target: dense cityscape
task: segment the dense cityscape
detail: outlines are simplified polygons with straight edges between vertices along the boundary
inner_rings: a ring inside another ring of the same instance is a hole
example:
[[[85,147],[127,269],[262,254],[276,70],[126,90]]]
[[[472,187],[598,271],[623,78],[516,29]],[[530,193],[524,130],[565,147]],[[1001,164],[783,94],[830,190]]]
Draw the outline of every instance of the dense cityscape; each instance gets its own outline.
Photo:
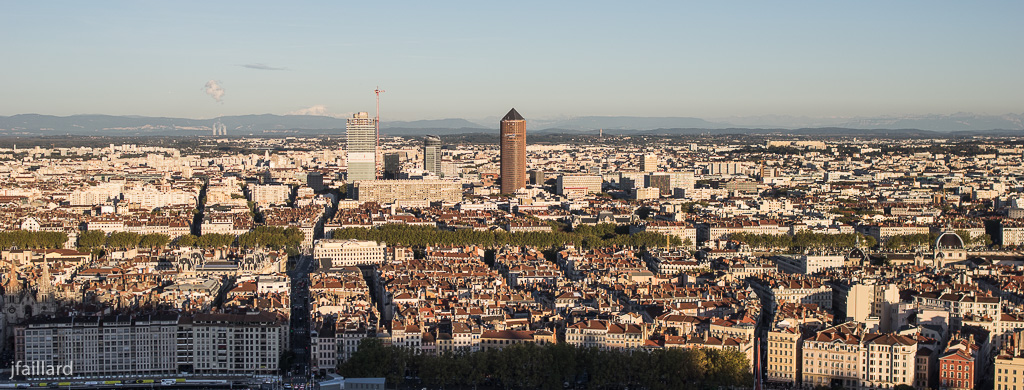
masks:
[[[501,120],[498,132],[474,136],[379,136],[374,115],[354,113],[344,134],[303,137],[229,137],[212,127],[211,136],[59,139],[5,139],[0,151],[0,219],[3,365],[10,385],[78,387],[113,386],[389,388],[399,387],[574,388],[765,386],[864,389],[1020,389],[1024,384],[1024,174],[1024,139],[1015,137],[681,136],[526,135],[523,117],[513,108]]]

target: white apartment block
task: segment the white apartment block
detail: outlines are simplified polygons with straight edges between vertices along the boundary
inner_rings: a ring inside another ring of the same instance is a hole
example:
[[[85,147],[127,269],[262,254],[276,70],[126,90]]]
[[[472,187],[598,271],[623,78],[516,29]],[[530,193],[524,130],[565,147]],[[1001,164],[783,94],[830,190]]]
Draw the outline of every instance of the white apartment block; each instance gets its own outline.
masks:
[[[239,315],[219,314],[197,314],[191,318],[174,314],[155,316],[142,316],[72,317],[29,324],[15,328],[16,359],[56,366],[72,365],[74,376],[159,375],[187,372],[212,376],[243,376],[255,374],[266,375],[275,374],[279,367],[278,359],[283,349],[285,327],[273,313]]]
[[[385,244],[371,241],[351,240],[326,239],[317,241],[314,245],[313,252],[314,260],[320,263],[322,267],[333,268],[352,266],[376,264],[380,264],[384,262]]]
[[[178,342],[178,315],[129,317],[125,316],[95,317],[72,317],[20,326],[15,330],[16,360],[31,362],[40,362],[44,365],[62,366],[71,365],[74,375],[91,376],[100,376],[130,374],[143,375],[172,374],[178,372],[177,352]]]
[[[354,186],[354,196],[360,203],[373,202],[380,204],[407,203],[442,202],[456,203],[462,201],[462,186],[459,182],[443,180],[368,180],[356,182]]]
[[[589,194],[601,192],[602,182],[602,177],[598,175],[560,174],[556,180],[556,192],[560,195],[575,198],[585,196]]]
[[[802,255],[783,256],[779,256],[778,266],[780,270],[788,273],[803,274],[813,274],[825,269],[842,267],[845,263],[845,256],[841,255],[816,255],[800,254]]]
[[[124,191],[122,196],[125,203],[137,204],[146,209],[150,209],[175,205],[188,205],[194,207],[197,203],[198,193],[181,190],[170,189],[166,190],[160,190],[150,187],[144,189]]]
[[[269,184],[267,185],[254,185],[250,186],[250,192],[251,200],[259,207],[264,207],[272,205],[281,205],[286,204],[291,194],[291,186],[280,184]]]

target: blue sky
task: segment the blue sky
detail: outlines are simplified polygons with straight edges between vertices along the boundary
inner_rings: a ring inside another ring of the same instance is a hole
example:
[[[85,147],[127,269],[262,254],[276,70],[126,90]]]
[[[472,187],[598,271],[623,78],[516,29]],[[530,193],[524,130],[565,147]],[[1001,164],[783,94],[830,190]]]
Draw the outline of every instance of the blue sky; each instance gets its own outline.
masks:
[[[336,116],[355,111],[374,111],[374,87],[383,88],[381,117],[385,120],[499,117],[512,106],[529,118],[595,115],[684,116],[707,118],[760,115],[861,116],[968,112],[995,114],[1024,112],[1024,22],[1024,2],[865,1],[855,2],[602,2],[356,2],[82,2],[4,2],[0,17],[0,116],[27,113],[66,115],[87,113],[205,118],[226,115],[297,112],[312,107]],[[204,93],[204,84],[215,79],[225,91],[221,103]]]

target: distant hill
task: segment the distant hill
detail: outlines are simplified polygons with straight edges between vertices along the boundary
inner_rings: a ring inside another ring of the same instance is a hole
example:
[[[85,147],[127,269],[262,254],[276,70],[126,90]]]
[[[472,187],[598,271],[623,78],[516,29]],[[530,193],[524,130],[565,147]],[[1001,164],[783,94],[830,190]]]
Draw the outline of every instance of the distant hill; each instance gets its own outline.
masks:
[[[92,135],[115,136],[174,135],[204,135],[212,133],[213,125],[219,121],[224,124],[229,135],[318,134],[344,134],[346,119],[323,116],[303,115],[277,115],[269,114],[255,115],[225,116],[212,119],[196,119],[130,116],[90,115],[56,116],[33,114],[21,114],[7,117],[0,116],[0,135]],[[450,119],[410,121],[382,122],[382,132],[393,134],[447,134],[485,131],[487,127],[462,119]]]
[[[839,127],[869,129],[920,129],[943,132],[962,131],[1007,130],[1024,130],[1024,114],[1012,114],[996,116],[988,115],[978,115],[966,113],[960,113],[949,115],[935,115],[913,116],[870,118],[862,118],[839,123],[834,126]]]
[[[449,119],[429,120],[405,121],[381,121],[381,129],[391,128],[410,129],[455,129],[466,128],[485,129],[489,127],[460,118],[447,118]]]
[[[715,119],[714,122],[726,124],[738,128],[825,128],[829,127],[857,129],[918,129],[945,132],[968,131],[1009,130],[1024,130],[1024,114],[982,115],[967,113],[958,113],[946,115],[914,115],[871,117],[831,117],[821,118],[774,115],[723,118]]]
[[[664,128],[705,128],[709,129],[727,127],[727,125],[710,122],[698,118],[682,117],[645,117],[623,116],[585,116],[568,119],[550,120],[527,120],[528,129],[592,130],[596,129],[613,130],[646,130]]]
[[[292,130],[303,132],[326,133],[345,128],[345,120],[331,117],[302,115],[274,115],[270,114],[256,115],[228,116],[211,119],[197,119],[129,116],[89,115],[57,116],[30,114],[23,114],[6,117],[0,116],[0,135],[92,135],[115,136],[164,135],[188,135],[211,134],[213,125],[219,121],[225,125],[229,135],[270,134]]]
[[[728,118],[716,121],[687,117],[589,116],[552,120],[526,120],[531,133],[545,134],[597,132],[600,128],[606,134],[741,134],[746,133],[832,135],[849,135],[848,129],[873,130],[862,134],[896,134],[927,137],[941,133],[949,135],[985,133],[1016,135],[1024,131],[1024,114],[986,115],[960,113],[949,115],[931,115],[849,118],[817,118],[774,116]],[[79,135],[114,136],[208,135],[217,121],[224,124],[230,135],[345,134],[345,118],[305,115],[276,115],[270,114],[230,116],[208,119],[97,115],[56,116],[33,114],[21,114],[10,116],[0,116],[0,136]],[[383,122],[381,128],[382,134],[420,136],[428,134],[459,134],[497,132],[497,124],[489,126],[458,118],[449,119]]]

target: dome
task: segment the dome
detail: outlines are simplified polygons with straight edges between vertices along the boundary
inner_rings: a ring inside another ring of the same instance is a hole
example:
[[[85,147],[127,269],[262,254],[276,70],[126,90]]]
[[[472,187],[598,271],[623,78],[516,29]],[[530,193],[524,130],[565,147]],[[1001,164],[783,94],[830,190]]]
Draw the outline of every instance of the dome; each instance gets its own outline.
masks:
[[[863,259],[867,258],[866,254],[864,252],[861,248],[854,248],[848,253],[847,258],[853,259],[854,258],[859,259]]]
[[[963,240],[956,233],[947,231],[941,234],[938,238],[935,245],[936,248],[953,249],[963,249],[965,246]]]

